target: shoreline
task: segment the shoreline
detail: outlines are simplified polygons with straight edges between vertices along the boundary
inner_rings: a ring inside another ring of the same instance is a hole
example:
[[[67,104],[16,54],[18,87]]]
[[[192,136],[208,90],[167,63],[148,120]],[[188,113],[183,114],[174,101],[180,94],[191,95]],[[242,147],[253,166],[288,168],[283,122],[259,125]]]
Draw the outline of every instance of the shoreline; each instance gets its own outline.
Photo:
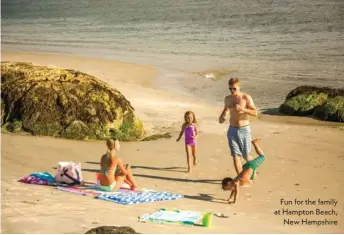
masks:
[[[224,129],[223,127],[217,125],[212,127],[210,123],[216,124],[217,116],[221,113],[222,105],[218,105],[206,103],[189,94],[187,95],[171,93],[168,89],[164,89],[160,86],[155,84],[159,73],[158,68],[139,64],[134,64],[129,62],[104,59],[98,59],[69,55],[60,55],[41,53],[30,53],[2,51],[1,56],[2,61],[6,61],[29,62],[37,64],[53,66],[78,70],[94,76],[106,82],[118,90],[132,103],[136,113],[143,122],[148,135],[157,133],[178,131],[183,120],[182,116],[186,110],[193,110],[197,115],[201,123],[206,127],[203,131],[215,133]],[[277,112],[275,108],[261,110],[258,120],[262,121],[301,125],[338,126],[343,126],[343,123],[336,123],[323,121],[312,118],[282,115]],[[171,81],[166,85],[171,89],[178,90],[182,85]]]

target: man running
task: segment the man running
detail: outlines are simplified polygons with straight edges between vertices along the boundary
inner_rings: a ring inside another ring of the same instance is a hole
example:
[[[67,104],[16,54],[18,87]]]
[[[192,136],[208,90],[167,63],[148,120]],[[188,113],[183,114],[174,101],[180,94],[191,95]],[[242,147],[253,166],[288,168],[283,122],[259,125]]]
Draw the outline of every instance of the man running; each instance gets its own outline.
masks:
[[[231,152],[233,158],[234,164],[235,169],[238,175],[242,170],[242,165],[240,157],[242,157],[247,161],[252,160],[251,153],[251,130],[249,120],[249,116],[257,116],[257,110],[251,96],[240,91],[240,82],[238,78],[231,78],[229,81],[229,88],[231,95],[225,97],[224,104],[224,108],[219,118],[219,123],[224,123],[226,115],[230,113],[229,121],[230,125],[227,134],[228,141]],[[255,171],[252,175],[254,179]]]

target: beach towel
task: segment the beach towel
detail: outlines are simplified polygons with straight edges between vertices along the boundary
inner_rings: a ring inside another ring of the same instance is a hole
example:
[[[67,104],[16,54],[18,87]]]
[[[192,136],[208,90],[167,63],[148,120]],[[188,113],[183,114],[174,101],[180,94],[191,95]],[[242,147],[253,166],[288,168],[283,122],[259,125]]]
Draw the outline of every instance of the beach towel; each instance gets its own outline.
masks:
[[[180,199],[184,196],[179,194],[174,194],[166,192],[117,192],[114,194],[106,194],[102,193],[95,197],[98,199],[115,202],[116,203],[125,205],[132,204],[136,204],[153,202],[157,201],[174,200]]]
[[[19,179],[19,183],[20,182],[31,184],[46,185],[51,185],[55,183],[55,180],[53,176],[47,172],[36,172],[34,173],[33,173],[28,176],[22,177],[24,178]]]
[[[31,184],[45,185],[49,185],[49,181],[47,180],[41,179],[35,176],[27,176],[25,177],[24,177],[20,179],[19,178],[19,182],[21,182]]]
[[[57,186],[56,189],[67,192],[69,192],[80,195],[87,196],[95,196],[99,195],[99,192],[96,192],[88,191],[82,188],[70,187],[65,187]]]
[[[115,194],[119,192],[126,193],[134,192],[134,191],[126,189],[119,189],[118,191],[114,192],[106,192],[102,191],[98,188],[94,186],[87,186],[75,185],[77,186],[55,185],[57,186],[56,189],[63,191],[85,196],[92,196],[94,197],[100,195],[101,193],[104,194],[108,195]]]
[[[193,225],[198,224],[202,224],[203,218],[207,213],[195,211],[186,211],[175,209],[167,209],[163,208],[151,214],[145,214],[140,217],[139,216],[139,221],[142,222],[167,223],[170,224]]]
[[[29,175],[31,176],[35,176],[36,178],[40,178],[39,179],[48,181],[50,183],[55,183],[55,179],[50,173],[46,172],[36,172]]]

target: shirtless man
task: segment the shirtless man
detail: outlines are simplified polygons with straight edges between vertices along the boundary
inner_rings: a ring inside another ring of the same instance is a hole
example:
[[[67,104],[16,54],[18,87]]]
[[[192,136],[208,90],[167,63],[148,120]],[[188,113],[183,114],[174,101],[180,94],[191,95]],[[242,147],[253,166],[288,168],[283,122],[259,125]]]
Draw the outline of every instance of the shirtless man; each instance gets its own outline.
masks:
[[[240,157],[242,157],[247,161],[252,160],[251,153],[251,131],[248,116],[257,116],[257,110],[251,96],[240,91],[240,82],[238,78],[231,78],[229,81],[229,88],[231,95],[225,97],[224,103],[224,108],[219,118],[219,123],[221,124],[225,122],[225,118],[229,111],[230,115],[229,121],[230,125],[227,134],[228,141],[231,152],[234,162],[234,166],[238,175],[242,170],[242,165]],[[252,175],[254,179],[255,171]]]

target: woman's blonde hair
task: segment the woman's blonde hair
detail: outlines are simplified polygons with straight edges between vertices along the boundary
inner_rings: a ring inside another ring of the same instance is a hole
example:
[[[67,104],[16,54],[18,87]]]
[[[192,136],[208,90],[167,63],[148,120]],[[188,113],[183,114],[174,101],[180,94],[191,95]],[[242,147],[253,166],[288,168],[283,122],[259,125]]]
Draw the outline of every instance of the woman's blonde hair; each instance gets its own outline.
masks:
[[[115,149],[117,139],[116,138],[114,139],[108,139],[106,142],[107,147],[107,151],[104,158],[102,158],[101,163],[102,166],[106,165],[105,164],[103,160],[107,159],[105,160],[106,163],[110,164],[111,156],[111,150]]]
[[[184,114],[184,119],[186,124],[187,122],[187,116],[190,114],[192,114],[193,118],[193,122],[191,122],[197,124],[197,121],[195,115],[193,111],[190,110],[188,111]]]
[[[107,148],[108,146],[108,151],[110,151],[115,148],[115,144],[117,140],[118,139],[108,139],[106,142]]]

